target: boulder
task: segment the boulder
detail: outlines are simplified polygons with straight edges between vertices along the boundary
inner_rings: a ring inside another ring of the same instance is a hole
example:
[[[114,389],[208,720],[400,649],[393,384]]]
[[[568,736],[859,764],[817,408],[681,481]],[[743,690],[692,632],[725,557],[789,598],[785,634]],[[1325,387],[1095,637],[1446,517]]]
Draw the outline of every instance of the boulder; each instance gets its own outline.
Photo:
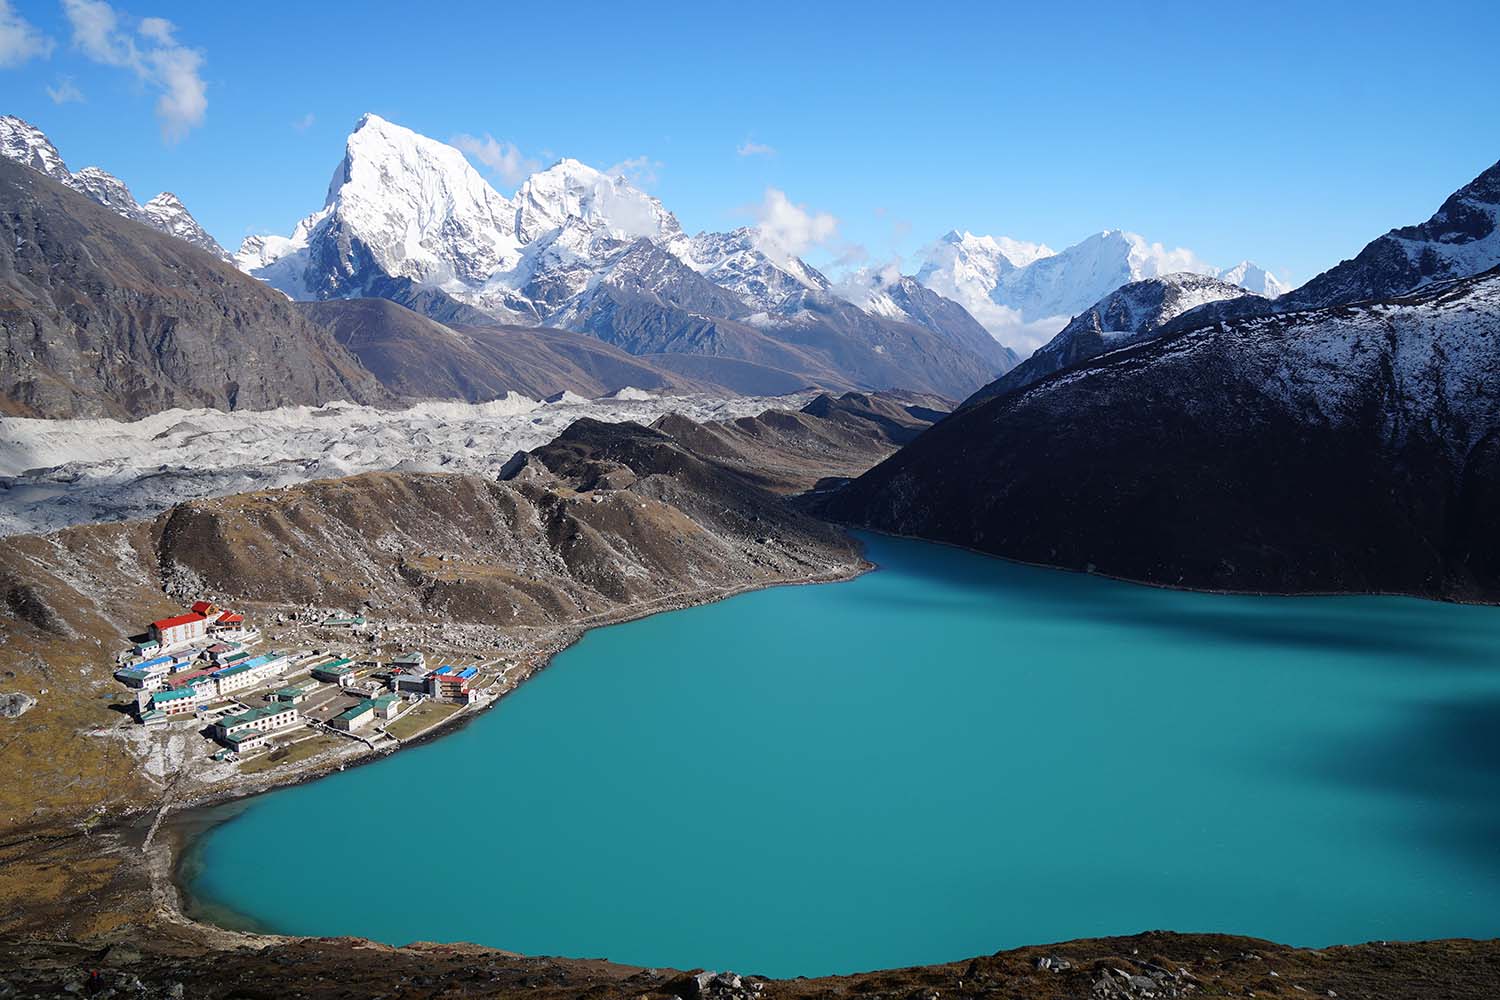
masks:
[[[0,718],[18,718],[37,704],[37,699],[27,694],[20,692],[5,694],[0,694]]]

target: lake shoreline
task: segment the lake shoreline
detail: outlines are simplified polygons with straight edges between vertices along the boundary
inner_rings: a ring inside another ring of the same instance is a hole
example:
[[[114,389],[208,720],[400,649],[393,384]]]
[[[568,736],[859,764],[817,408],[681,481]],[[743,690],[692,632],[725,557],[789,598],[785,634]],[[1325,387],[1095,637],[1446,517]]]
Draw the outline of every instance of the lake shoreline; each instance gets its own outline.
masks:
[[[716,603],[743,594],[774,588],[810,586],[848,582],[879,568],[865,557],[865,545],[851,534],[859,562],[837,573],[680,594],[594,616],[560,627],[551,638],[525,650],[519,656],[529,665],[507,689],[483,704],[454,714],[394,748],[359,752],[344,760],[332,760],[287,776],[288,780],[256,783],[256,787],[212,791],[171,807],[159,821],[158,838],[147,848],[145,862],[160,915],[173,924],[203,930],[210,938],[230,934],[236,944],[294,940],[300,936],[225,926],[202,919],[192,912],[205,904],[195,900],[183,872],[195,842],[223,823],[232,822],[239,812],[224,813],[233,806],[247,807],[256,797],[283,789],[308,784],[344,770],[378,762],[384,758],[458,732],[502,702],[551,665],[557,656],[579,642],[589,631],[641,620],[660,614]],[[212,905],[248,925],[255,922],[218,902]]]
[[[879,529],[855,523],[829,519],[829,522],[850,533],[861,532],[877,536],[936,545],[1018,566],[1048,570],[1066,574],[1092,577],[1172,592],[1225,596],[1284,598],[1347,598],[1374,597],[1404,598],[1470,607],[1500,607],[1500,600],[1490,601],[1398,591],[1325,591],[1307,590],[1283,591],[1217,588],[1172,584],[1118,575],[1098,570],[1081,569],[1027,560],[992,552],[957,542]]]
[[[916,734],[937,707],[949,741],[1009,698],[971,670],[936,669],[938,663],[959,663],[962,649],[1008,649],[1016,671],[989,672],[1002,679],[996,683],[1028,704],[1073,704],[1084,730],[1103,733],[1109,729],[1088,707],[1090,690],[1103,702],[1108,719],[1117,719],[1122,697],[1144,680],[1134,670],[1100,673],[1087,668],[1104,665],[1091,653],[1094,641],[1087,632],[1056,632],[1059,622],[1100,629],[1109,643],[1155,643],[1141,653],[1156,671],[1149,682],[1157,694],[1157,709],[1175,722],[1171,727],[1152,727],[1168,734],[1162,745],[1151,743],[1152,760],[1178,759],[1187,745],[1211,752],[1219,746],[1219,728],[1192,705],[1212,696],[1194,680],[1201,673],[1203,643],[1215,641],[1204,629],[1222,628],[1227,623],[1246,636],[1222,672],[1235,685],[1246,679],[1255,686],[1237,692],[1264,691],[1245,703],[1256,731],[1278,743],[1277,732],[1286,745],[1303,746],[1295,737],[1311,721],[1321,733],[1333,731],[1306,712],[1291,711],[1276,692],[1285,690],[1284,670],[1300,671],[1314,666],[1308,658],[1327,661],[1320,681],[1308,674],[1308,683],[1346,682],[1348,669],[1361,669],[1371,694],[1410,691],[1410,681],[1391,686],[1395,675],[1381,666],[1403,668],[1398,672],[1409,679],[1415,649],[1402,644],[1375,653],[1388,629],[1422,631],[1425,624],[1457,623],[1451,641],[1431,648],[1452,668],[1472,663],[1476,642],[1487,642],[1496,622],[1487,614],[1453,619],[1443,603],[1399,598],[1371,598],[1362,603],[1308,606],[1306,613],[1263,598],[1235,594],[1241,599],[1226,603],[1174,588],[1136,588],[1133,584],[1103,579],[1085,583],[1086,574],[1032,574],[1034,569],[1010,560],[972,559],[976,555],[953,546],[891,538],[885,545],[877,533],[860,537],[865,560],[893,572],[874,576],[854,590],[810,594],[806,598],[758,598],[741,606],[694,614],[680,625],[660,622],[655,627],[624,630],[593,646],[576,663],[585,673],[549,689],[567,708],[543,709],[541,716],[533,703],[506,728],[508,736],[491,729],[456,751],[432,757],[432,767],[452,768],[461,758],[521,760],[541,734],[574,724],[580,733],[607,733],[601,746],[626,746],[611,719],[626,719],[625,727],[643,725],[642,733],[661,734],[650,738],[647,745],[662,745],[662,741],[699,745],[707,734],[690,721],[718,713],[716,706],[734,705],[734,718],[778,720],[765,734],[741,742],[746,749],[738,755],[718,756],[706,774],[749,754],[768,737],[777,747],[766,760],[776,758],[804,760],[813,772],[821,775],[824,758],[796,736],[822,730],[838,705],[852,707],[866,729],[899,735],[907,727],[899,719],[909,719]],[[999,922],[985,915],[979,923],[953,910],[954,926],[968,932],[951,936],[947,918],[931,922],[930,895],[909,901],[905,914],[927,913],[932,933],[917,928],[894,947],[873,941],[840,957],[831,949],[825,965],[815,954],[809,959],[786,959],[777,951],[785,934],[770,937],[754,948],[722,948],[707,938],[678,935],[675,939],[664,926],[654,932],[665,946],[658,948],[644,931],[613,937],[608,926],[595,925],[576,913],[532,931],[505,930],[503,921],[482,931],[455,924],[439,913],[430,918],[415,911],[395,920],[345,912],[337,904],[318,911],[288,912],[284,926],[300,933],[322,933],[332,929],[395,943],[440,927],[439,936],[478,940],[503,948],[518,948],[532,954],[611,954],[625,961],[666,965],[698,959],[739,962],[777,975],[822,975],[828,971],[943,960],[945,956],[972,951],[993,941],[998,946],[1009,947],[1034,938],[1066,939],[1070,934],[1128,933],[1134,926],[1184,926],[1252,930],[1261,937],[1323,944],[1377,937],[1441,940],[1451,933],[1494,933],[1493,921],[1475,918],[1471,904],[1450,912],[1451,919],[1440,916],[1451,894],[1451,877],[1420,899],[1406,900],[1408,892],[1382,880],[1380,888],[1367,880],[1354,880],[1345,865],[1335,864],[1327,887],[1337,896],[1347,889],[1377,893],[1370,900],[1379,907],[1349,909],[1326,901],[1302,915],[1286,911],[1274,902],[1274,886],[1286,880],[1279,876],[1271,891],[1245,887],[1238,878],[1215,879],[1208,906],[1072,908],[1072,895],[1064,890],[1049,911]],[[1197,768],[1167,769],[1167,772],[1126,773],[1132,765],[1106,766],[1086,779],[1096,781],[1103,794],[1100,807],[1119,812],[1122,802],[1163,802],[1172,800],[1166,788],[1156,787],[1164,780],[1186,782],[1206,790],[1199,793],[1195,813],[1222,830],[1242,828],[1237,840],[1267,843],[1262,827],[1276,811],[1242,817],[1237,802],[1260,793],[1267,779],[1255,777],[1263,771],[1238,772],[1244,777],[1205,786]],[[1337,827],[1379,828],[1346,781],[1325,791],[1275,791],[1268,801],[1286,803],[1281,808],[1300,812],[1314,802],[1325,802],[1334,822],[1315,826],[1315,833],[1286,839],[1287,844],[1305,844],[1320,858]],[[692,788],[674,776],[680,768],[621,764],[635,757],[621,757],[615,767],[599,772],[602,782],[589,794],[592,808],[618,815],[634,807],[601,790],[619,786],[616,775],[652,775],[646,786],[676,802]],[[556,762],[570,759],[547,754],[540,779],[516,783],[517,805],[475,812],[473,822],[490,815],[543,815],[535,805],[556,799],[546,788],[582,788],[576,769]],[[251,841],[279,836],[307,821],[289,813],[284,802],[267,813],[257,811],[255,827],[231,834],[213,872],[240,882],[243,864],[237,860]],[[1163,870],[1177,873],[1166,885],[1201,885],[1192,874],[1217,870],[1201,866],[1207,851],[1230,849],[1191,833],[1151,806],[1149,812],[1162,816],[1163,841],[1183,846]],[[425,765],[404,765],[387,772],[387,779],[340,783],[332,797],[310,796],[296,801],[343,814],[360,802],[377,801],[391,780],[406,788],[414,770],[427,770]],[[1430,876],[1436,870],[1387,837],[1368,837],[1358,846],[1376,852],[1370,855],[1407,874],[1405,881]],[[612,856],[615,851],[642,858],[654,884],[666,888],[679,883],[672,860],[657,857],[628,837],[596,848]],[[1007,788],[1028,774],[1050,776],[1060,788],[1075,787],[1082,777],[1070,769],[1031,771],[1014,768],[986,771],[995,777],[972,784],[973,774],[964,783],[964,788],[987,789],[1000,780]],[[640,899],[642,887],[628,880],[618,883],[596,866],[585,866],[573,880],[620,899]],[[795,899],[796,886],[757,880],[756,870],[730,864],[713,877],[726,882],[761,885],[768,899]],[[286,907],[263,891],[239,896],[231,882],[220,881],[216,890],[276,924]],[[997,871],[1011,871],[1015,866],[968,857],[939,875],[943,885],[968,873],[977,882],[990,885]],[[996,749],[1008,745],[1042,745],[1017,717],[1005,729],[1013,734],[996,743],[990,740],[983,755],[969,745],[958,756],[946,759],[995,760]],[[868,888],[868,883],[841,884],[816,878],[807,884],[810,898],[832,902]],[[793,800],[792,814],[802,817],[809,830],[832,829],[839,824],[805,795]],[[895,714],[881,709],[868,716],[870,694],[882,690],[882,677],[892,678],[903,690]],[[780,800],[735,770],[725,772],[727,783],[750,801],[770,804]],[[878,792],[866,787],[863,778],[847,775],[853,781],[828,800],[834,807],[852,795],[851,802],[881,802]],[[919,770],[886,771],[889,761],[884,755],[867,758],[884,762],[875,769],[899,787],[924,787]],[[763,701],[753,691],[788,691],[788,678],[822,678],[814,687],[790,699],[775,697]],[[1273,847],[1270,851],[1249,850],[1257,868],[1282,872],[1285,868],[1278,853],[1293,848]],[[1105,880],[1114,887],[1097,898],[1145,899],[1129,887],[1139,882],[1132,876]],[[430,814],[440,827],[469,821],[463,805]],[[1298,756],[1305,763],[1334,746],[1329,739],[1313,738]],[[1360,720],[1370,735],[1384,740],[1399,735],[1375,717]],[[836,725],[826,742],[830,746],[851,748],[861,745]],[[1097,857],[1116,871],[1137,867],[1107,848]],[[498,872],[497,886],[505,886],[504,893],[530,881],[516,872]],[[1052,872],[1041,880],[1055,894],[1070,884],[1065,872]],[[521,838],[516,846],[530,857],[548,857],[547,847]],[[734,635],[779,636],[777,641],[726,644],[721,640]],[[939,781],[933,786],[935,809],[955,808]],[[1049,653],[1058,634],[1068,634],[1076,651],[1059,650],[1058,656]],[[1336,650],[1331,644],[1336,627],[1358,644]],[[1058,858],[1077,856],[1075,852],[1087,848],[1068,838]],[[1250,637],[1258,628],[1283,623],[1266,641]],[[922,669],[922,691],[909,688],[910,669]],[[1162,631],[1158,622],[1171,617],[1184,625],[1181,630]],[[664,657],[665,666],[657,670],[652,650],[677,650]],[[829,846],[815,837],[805,846],[817,856]],[[613,673],[613,666],[640,662],[647,669]],[[1154,871],[1162,860],[1149,852],[1139,863]],[[1066,807],[1037,829],[1054,829],[1057,817],[1072,816]],[[691,822],[678,830],[692,842],[699,842]],[[1390,908],[1398,902],[1412,902],[1411,917]],[[768,856],[784,857],[787,846],[772,842]],[[958,624],[966,620],[985,621],[983,633]],[[723,667],[706,673],[696,668],[712,659]],[[727,688],[718,678],[756,678],[752,685],[733,680]],[[669,693],[676,690],[696,690],[687,701]],[[758,772],[783,781],[788,775],[762,768]],[[325,838],[329,833],[312,824],[308,835]],[[1049,679],[1038,689],[1025,677],[1041,676]],[[650,916],[636,915],[641,928],[653,926]],[[1114,622],[1128,622],[1131,632],[1120,634]],[[878,806],[870,817],[889,814],[889,806]],[[1362,623],[1387,622],[1372,633]],[[899,619],[892,617],[897,607],[911,611]],[[310,883],[329,889],[312,871]],[[459,803],[453,788],[442,800]],[[783,711],[794,704],[815,712]],[[1308,781],[1293,782],[1299,789],[1312,789]],[[1176,705],[1166,692],[1181,692]],[[564,815],[578,810],[562,802]],[[1016,856],[1013,850],[998,850],[999,855]],[[742,645],[750,650],[739,656],[735,650]],[[1151,592],[1178,596],[1153,598]],[[1294,762],[1293,773],[1307,765]],[[986,811],[973,814],[982,823]],[[532,906],[544,905],[534,894]],[[1286,861],[1306,863],[1286,854]],[[890,857],[888,844],[879,854]],[[964,690],[973,693],[965,705]],[[536,862],[550,870],[552,862]],[[910,643],[896,637],[913,636]]]

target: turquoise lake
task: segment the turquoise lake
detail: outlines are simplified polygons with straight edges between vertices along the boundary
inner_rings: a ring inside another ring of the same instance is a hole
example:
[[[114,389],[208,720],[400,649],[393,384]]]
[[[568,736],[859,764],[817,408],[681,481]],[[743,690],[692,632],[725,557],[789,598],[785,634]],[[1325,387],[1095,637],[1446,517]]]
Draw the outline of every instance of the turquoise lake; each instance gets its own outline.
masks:
[[[776,975],[810,975],[958,959],[1022,944],[1157,929],[1246,933],[1297,945],[1500,934],[1500,610],[1385,597],[1259,598],[1174,592],[1007,563],[924,543],[863,536],[878,570],[846,584],[772,589],[591,632],[519,691],[459,732],[372,764],[254,799],[195,844],[187,868],[201,913],[231,911],[261,927],[298,934],[367,936],[381,941],[464,940],[525,952]]]

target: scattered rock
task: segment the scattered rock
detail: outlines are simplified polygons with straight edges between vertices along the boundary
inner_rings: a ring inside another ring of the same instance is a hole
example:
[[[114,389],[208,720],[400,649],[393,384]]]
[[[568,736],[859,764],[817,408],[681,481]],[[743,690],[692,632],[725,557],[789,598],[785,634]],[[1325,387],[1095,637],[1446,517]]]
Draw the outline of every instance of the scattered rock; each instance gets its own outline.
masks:
[[[1035,966],[1040,971],[1062,972],[1070,969],[1074,966],[1068,959],[1052,956],[1044,956],[1036,959]]]
[[[110,946],[106,951],[101,960],[101,964],[107,966],[116,966],[133,964],[141,961],[142,955],[140,951],[131,945],[123,943],[117,943]]]
[[[37,704],[37,699],[24,693],[16,692],[8,694],[0,694],[0,718],[18,718]]]
[[[703,971],[682,978],[666,985],[667,991],[686,1000],[753,1000],[760,997],[764,988],[762,983],[749,981],[732,972]]]

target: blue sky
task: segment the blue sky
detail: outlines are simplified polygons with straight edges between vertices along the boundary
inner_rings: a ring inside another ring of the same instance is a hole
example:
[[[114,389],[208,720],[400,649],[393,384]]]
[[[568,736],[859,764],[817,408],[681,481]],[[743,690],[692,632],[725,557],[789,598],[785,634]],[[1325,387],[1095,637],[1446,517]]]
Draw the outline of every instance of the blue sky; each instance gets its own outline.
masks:
[[[923,244],[953,227],[1064,246],[1102,228],[1127,228],[1225,267],[1247,257],[1301,282],[1389,227],[1425,219],[1446,195],[1500,157],[1500,104],[1494,98],[1500,3],[1196,4],[816,4],[454,4],[306,4],[209,5],[141,0],[113,4],[119,35],[84,38],[53,0],[0,0],[0,108],[41,125],[74,169],[96,163],[124,178],[140,199],[171,189],[231,249],[249,232],[285,232],[320,203],[348,130],[368,110],[440,139],[490,135],[540,164],[565,154],[598,166],[644,161],[643,182],[693,231],[746,223],[769,186],[838,220],[838,232],[813,258],[865,252],[873,264],[901,255],[911,265]],[[87,14],[101,15],[99,0],[66,0]],[[128,35],[134,50],[108,47]],[[741,156],[748,143],[772,150]]]

